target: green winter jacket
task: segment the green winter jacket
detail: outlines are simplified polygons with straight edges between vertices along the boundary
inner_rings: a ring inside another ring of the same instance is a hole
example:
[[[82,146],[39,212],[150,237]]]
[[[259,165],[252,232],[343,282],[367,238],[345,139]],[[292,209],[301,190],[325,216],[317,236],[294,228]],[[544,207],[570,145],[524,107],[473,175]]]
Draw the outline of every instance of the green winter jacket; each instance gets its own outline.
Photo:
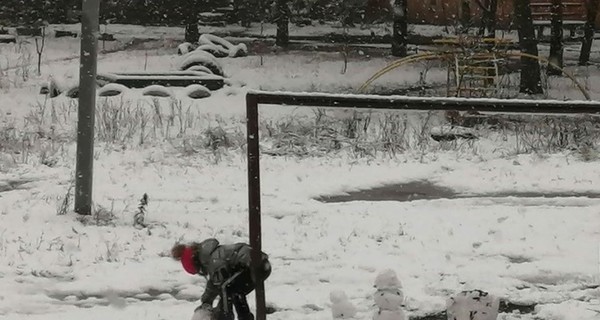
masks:
[[[238,272],[250,267],[251,259],[251,247],[247,244],[243,243],[239,243],[228,245],[220,245],[217,239],[211,238],[198,243],[193,243],[194,253],[194,262],[201,275],[207,277],[207,284],[204,292],[201,298],[201,302],[209,304],[222,292],[222,286],[227,280]],[[268,257],[265,253],[262,253],[263,261],[267,261]]]

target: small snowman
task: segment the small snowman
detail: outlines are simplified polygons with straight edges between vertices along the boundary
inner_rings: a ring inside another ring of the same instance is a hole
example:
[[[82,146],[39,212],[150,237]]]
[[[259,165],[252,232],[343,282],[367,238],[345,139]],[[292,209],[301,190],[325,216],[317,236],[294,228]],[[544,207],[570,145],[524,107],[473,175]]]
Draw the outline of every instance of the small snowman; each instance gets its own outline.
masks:
[[[379,310],[374,315],[373,320],[405,320],[406,316],[401,308],[404,301],[404,296],[401,289],[402,287],[401,283],[396,274],[395,271],[387,269],[383,271],[376,277],[374,286],[377,290],[374,295],[374,300]]]
[[[332,315],[333,319],[351,319],[355,317],[357,310],[353,304],[349,300],[345,292],[339,290],[335,290],[330,293],[330,300],[332,304],[331,306],[332,310]]]
[[[194,313],[191,320],[212,320],[214,319],[213,312],[211,309],[199,308],[197,308],[194,312]]]
[[[500,300],[496,297],[484,291],[478,290],[473,290],[469,291],[464,291],[457,294],[447,300],[447,315],[449,320],[496,320],[499,313]]]

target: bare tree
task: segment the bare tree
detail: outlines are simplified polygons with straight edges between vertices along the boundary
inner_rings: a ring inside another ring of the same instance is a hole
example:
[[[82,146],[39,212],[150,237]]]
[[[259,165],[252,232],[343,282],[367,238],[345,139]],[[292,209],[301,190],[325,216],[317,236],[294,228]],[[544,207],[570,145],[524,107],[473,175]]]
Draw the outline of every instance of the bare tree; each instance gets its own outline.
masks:
[[[515,19],[518,30],[519,44],[521,52],[533,56],[538,56],[537,40],[535,34],[530,4],[530,0],[513,0],[515,12]],[[522,56],[521,61],[520,92],[528,94],[539,94],[543,93],[541,81],[541,72],[538,60],[528,57]]]
[[[407,10],[408,0],[395,0],[394,4],[393,13],[392,55],[400,57],[404,57],[407,56],[408,38],[408,31]]]
[[[35,52],[37,53],[38,57],[38,76],[42,76],[42,55],[44,52],[44,47],[46,44],[46,24],[47,26],[49,22],[43,21],[38,24],[35,24],[35,26],[40,28],[41,32],[41,35],[35,37]]]
[[[562,0],[552,0],[551,15],[551,39],[550,48],[549,61],[561,68],[563,67],[563,15]],[[547,75],[559,75],[562,73],[560,69],[555,68],[549,64],[547,71]]]
[[[179,8],[181,12],[179,13],[183,16],[185,25],[184,38],[186,42],[194,43],[198,42],[200,34],[199,29],[199,7],[195,0],[189,0],[182,2],[183,5]]]
[[[476,0],[477,5],[480,7],[483,13],[482,16],[482,24],[480,29],[479,34],[488,38],[496,38],[496,33],[497,11],[498,0]]]
[[[600,0],[587,0],[586,5],[587,15],[585,27],[585,33],[583,42],[580,53],[579,61],[579,65],[587,65],[589,62],[590,55],[595,29],[595,21],[598,11],[600,4]]]
[[[281,46],[287,46],[289,43],[289,31],[290,11],[287,0],[276,0],[277,28],[276,41],[276,45]]]

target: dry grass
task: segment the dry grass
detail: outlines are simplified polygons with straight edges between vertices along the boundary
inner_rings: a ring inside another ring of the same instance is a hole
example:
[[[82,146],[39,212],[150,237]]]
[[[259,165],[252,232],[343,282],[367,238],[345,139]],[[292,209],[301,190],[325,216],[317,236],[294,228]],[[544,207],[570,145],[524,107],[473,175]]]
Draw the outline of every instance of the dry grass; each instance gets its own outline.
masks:
[[[443,117],[440,112],[416,113],[385,111],[352,111],[342,116],[338,113],[315,108],[312,115],[288,117],[277,120],[263,121],[260,125],[261,131],[262,153],[274,156],[299,157],[319,157],[345,154],[355,158],[393,157],[409,152],[423,155],[445,150],[456,150],[478,152],[477,142],[457,140],[446,142],[436,142],[431,137],[431,129],[442,122]],[[130,100],[115,97],[99,99],[96,112],[96,142],[111,149],[138,148],[167,144],[175,148],[181,154],[207,157],[217,162],[233,152],[245,152],[246,137],[245,118],[225,118],[206,115],[179,100],[158,99]],[[36,105],[21,125],[6,122],[0,129],[0,152],[14,164],[33,163],[54,166],[62,160],[69,161],[69,152],[76,140],[77,107],[74,99],[52,99]],[[499,149],[504,147],[504,153],[516,154],[527,153],[552,153],[566,151],[582,153],[582,159],[594,159],[600,136],[599,122],[592,118],[535,116],[514,121],[508,121],[500,125],[481,125],[473,129],[484,143],[497,143]]]

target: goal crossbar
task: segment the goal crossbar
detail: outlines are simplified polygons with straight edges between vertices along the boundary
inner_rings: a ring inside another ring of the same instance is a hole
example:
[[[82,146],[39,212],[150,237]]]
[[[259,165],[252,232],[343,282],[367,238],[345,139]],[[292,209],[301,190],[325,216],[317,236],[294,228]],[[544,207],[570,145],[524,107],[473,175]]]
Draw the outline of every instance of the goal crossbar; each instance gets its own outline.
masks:
[[[249,212],[249,242],[252,247],[252,266],[256,271],[260,267],[262,243],[259,138],[259,105],[266,104],[297,107],[296,106],[339,108],[428,111],[434,110],[443,111],[472,111],[498,113],[540,114],[600,114],[600,101],[578,101],[506,99],[429,97],[394,96],[335,94],[309,92],[305,93],[279,91],[275,92],[251,90],[246,94],[247,138],[248,192]],[[266,307],[264,281],[258,281],[255,288],[256,300],[256,320],[266,320]]]

